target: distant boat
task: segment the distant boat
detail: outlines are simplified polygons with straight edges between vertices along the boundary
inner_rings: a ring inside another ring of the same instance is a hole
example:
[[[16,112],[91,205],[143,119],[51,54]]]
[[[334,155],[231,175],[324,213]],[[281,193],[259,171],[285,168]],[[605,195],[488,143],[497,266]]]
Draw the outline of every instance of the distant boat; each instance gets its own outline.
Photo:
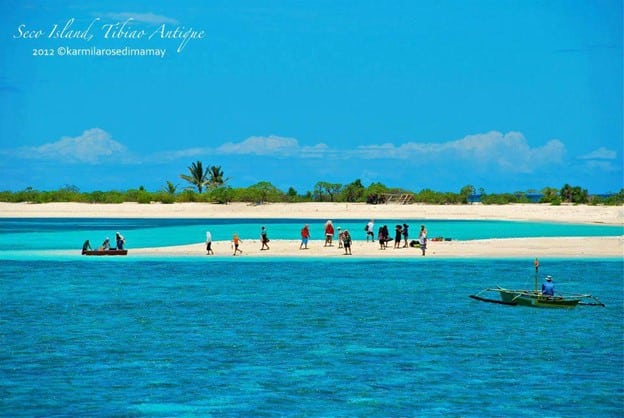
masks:
[[[517,306],[515,305],[543,308],[573,308],[578,305],[599,306],[606,306],[595,297],[589,294],[566,294],[556,293],[552,296],[543,294],[538,290],[537,283],[537,274],[535,280],[535,286],[534,290],[511,290],[498,286],[494,288],[486,288],[476,294],[469,296],[470,298],[484,302],[495,303],[506,305]],[[498,293],[501,299],[494,299],[487,296],[490,293]]]
[[[123,256],[127,255],[128,251],[129,250],[87,250],[82,252],[83,255],[92,256]]]

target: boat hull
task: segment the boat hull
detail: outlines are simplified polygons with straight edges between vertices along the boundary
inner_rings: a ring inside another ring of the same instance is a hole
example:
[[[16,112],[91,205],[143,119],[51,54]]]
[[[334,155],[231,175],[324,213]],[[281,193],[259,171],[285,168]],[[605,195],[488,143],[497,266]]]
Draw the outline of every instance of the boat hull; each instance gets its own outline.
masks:
[[[91,256],[123,256],[127,255],[128,251],[129,250],[87,250],[89,251],[85,251],[81,254]]]
[[[573,308],[577,306],[581,299],[576,297],[548,296],[542,295],[538,292],[507,290],[500,289],[499,292],[502,300],[505,304],[509,304],[534,307],[561,308]]]

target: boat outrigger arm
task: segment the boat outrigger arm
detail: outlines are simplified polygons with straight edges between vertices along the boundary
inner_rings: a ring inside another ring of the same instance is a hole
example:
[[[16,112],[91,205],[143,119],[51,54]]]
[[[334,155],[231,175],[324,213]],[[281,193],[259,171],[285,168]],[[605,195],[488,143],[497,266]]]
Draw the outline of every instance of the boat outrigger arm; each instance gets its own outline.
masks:
[[[498,286],[494,288],[487,288],[469,297],[476,300],[484,302],[515,306],[515,305],[538,307],[572,308],[578,305],[605,307],[605,304],[600,301],[596,297],[589,294],[566,294],[558,293],[553,296],[542,295],[538,290],[516,290],[506,289]],[[501,299],[494,299],[486,296],[487,292],[498,293]]]

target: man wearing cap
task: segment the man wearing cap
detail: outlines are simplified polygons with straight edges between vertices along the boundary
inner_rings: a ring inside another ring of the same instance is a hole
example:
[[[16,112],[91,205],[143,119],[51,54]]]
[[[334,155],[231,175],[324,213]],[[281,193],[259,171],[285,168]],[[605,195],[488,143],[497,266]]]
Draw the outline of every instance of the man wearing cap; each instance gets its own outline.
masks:
[[[542,295],[550,296],[554,296],[554,283],[552,282],[552,278],[550,275],[546,276],[546,280],[542,285]]]

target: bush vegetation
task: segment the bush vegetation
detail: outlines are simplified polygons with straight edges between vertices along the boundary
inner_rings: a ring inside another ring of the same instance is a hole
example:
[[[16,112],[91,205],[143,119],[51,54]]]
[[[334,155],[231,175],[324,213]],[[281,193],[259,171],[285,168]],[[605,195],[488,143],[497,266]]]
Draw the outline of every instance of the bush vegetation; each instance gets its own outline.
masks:
[[[346,185],[321,181],[317,182],[312,190],[300,193],[291,187],[285,192],[265,180],[247,187],[233,188],[227,184],[229,179],[225,178],[220,166],[203,167],[200,160],[188,167],[188,174],[179,175],[190,186],[179,191],[179,186],[168,180],[161,190],[150,192],[141,185],[138,189],[82,192],[74,185],[66,185],[55,191],[40,191],[30,187],[18,192],[6,191],[0,192],[0,201],[40,203],[60,202],[106,203],[136,202],[146,204],[153,202],[169,204],[177,202],[205,202],[225,204],[232,202],[246,202],[258,204],[270,202],[356,202],[383,203],[391,195],[411,194],[413,198],[412,202],[435,204],[465,204],[475,202],[484,204],[535,203],[548,203],[554,205],[566,204],[624,205],[624,189],[608,195],[596,196],[589,195],[586,189],[566,184],[560,189],[546,187],[539,192],[534,191],[492,194],[487,194],[483,188],[478,191],[471,185],[466,185],[458,192],[442,192],[425,189],[415,192],[399,188],[392,188],[380,183],[372,183],[367,187],[358,179]]]

